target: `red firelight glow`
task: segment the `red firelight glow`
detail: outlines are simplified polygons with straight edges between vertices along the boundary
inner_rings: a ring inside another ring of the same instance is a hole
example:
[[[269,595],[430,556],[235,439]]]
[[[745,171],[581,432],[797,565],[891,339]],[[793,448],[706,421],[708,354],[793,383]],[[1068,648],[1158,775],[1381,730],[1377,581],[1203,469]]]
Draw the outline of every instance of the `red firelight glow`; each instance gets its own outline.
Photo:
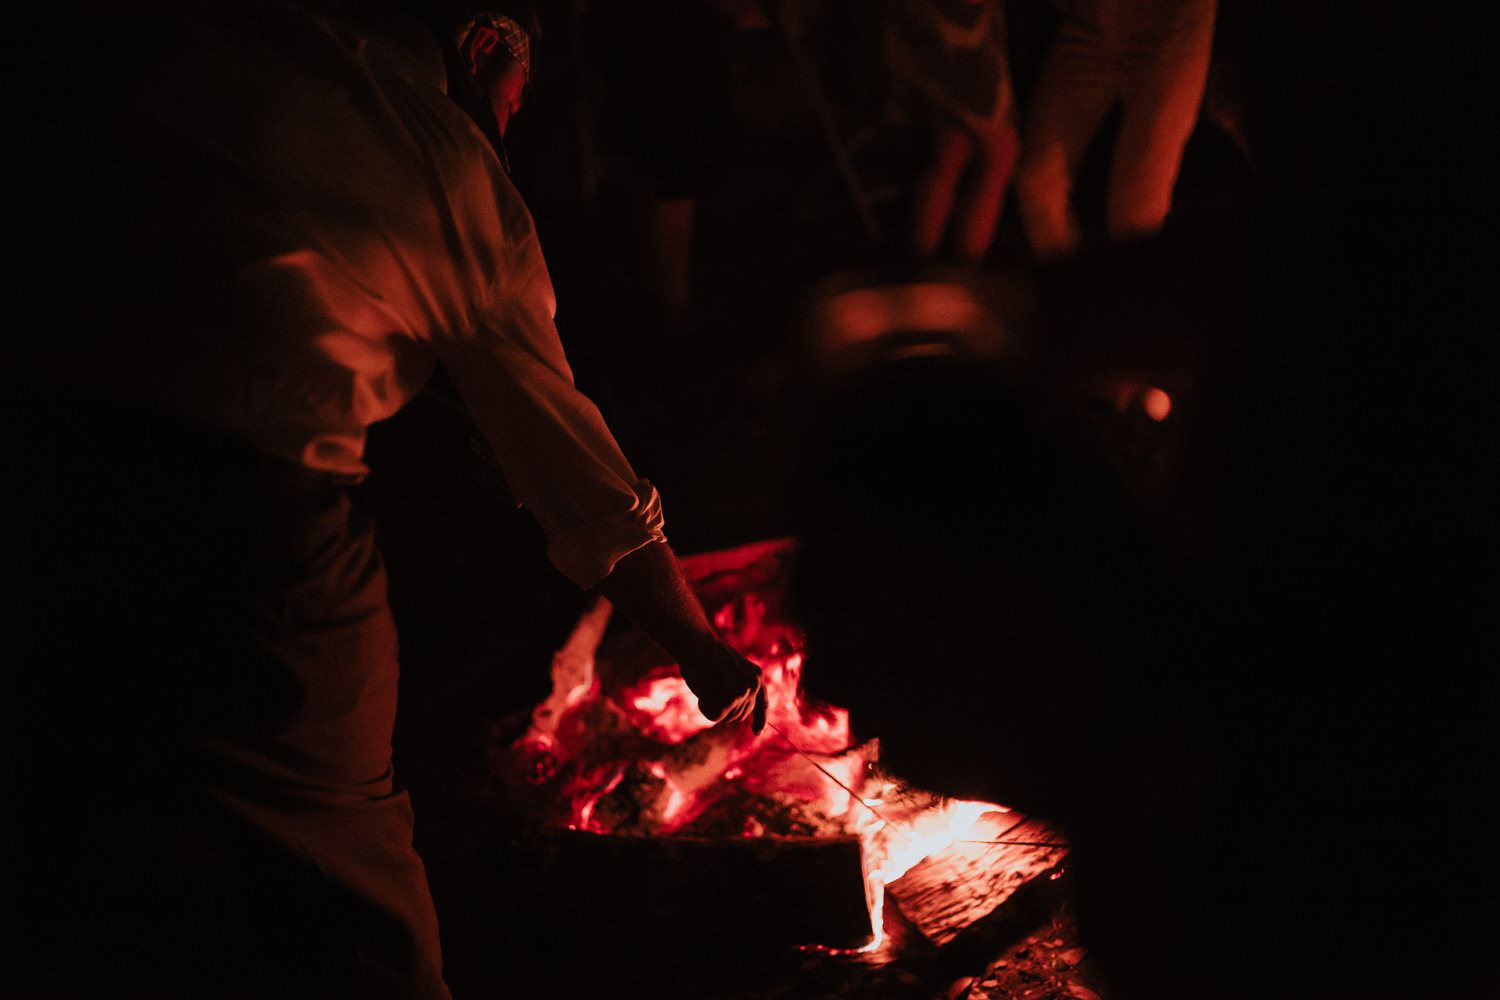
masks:
[[[873,937],[865,952],[880,947],[884,888],[924,858],[964,838],[983,814],[1007,810],[992,803],[943,800],[905,787],[877,769],[878,744],[853,744],[848,710],[807,700],[801,690],[802,634],[773,617],[762,600],[750,592],[736,597],[711,616],[726,641],[762,668],[768,699],[767,728],[757,735],[742,725],[712,727],[674,666],[658,667],[602,690],[593,659],[610,616],[607,602],[587,614],[553,665],[554,695],[534,711],[531,729],[516,746],[532,757],[532,784],[548,782],[560,798],[557,825],[598,833],[752,837],[857,835],[861,840]]]
[[[1158,422],[1165,420],[1172,410],[1172,399],[1163,389],[1153,387],[1147,390],[1142,397],[1142,406],[1148,416]]]

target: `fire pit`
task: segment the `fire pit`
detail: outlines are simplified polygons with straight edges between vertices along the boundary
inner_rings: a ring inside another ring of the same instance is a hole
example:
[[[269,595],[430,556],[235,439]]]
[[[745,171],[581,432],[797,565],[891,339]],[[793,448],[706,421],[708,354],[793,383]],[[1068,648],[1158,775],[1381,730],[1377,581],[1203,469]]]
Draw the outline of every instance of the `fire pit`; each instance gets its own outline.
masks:
[[[805,699],[800,682],[805,662],[802,634],[782,613],[782,595],[795,543],[783,539],[684,559],[689,579],[726,640],[763,668],[769,697],[768,727],[757,736],[744,727],[708,727],[696,709],[696,700],[661,651],[601,601],[583,616],[565,646],[553,657],[553,695],[533,712],[530,729],[504,755],[503,772],[509,795],[540,829],[534,866],[550,883],[559,921],[578,923],[580,896],[611,935],[669,936],[679,942],[735,940],[741,948],[802,948],[887,963],[905,952],[957,948],[987,930],[1024,933],[1043,914],[1032,899],[1058,876],[1067,849],[1055,831],[992,803],[948,801],[908,786],[880,769],[878,741],[855,742],[847,710]]]

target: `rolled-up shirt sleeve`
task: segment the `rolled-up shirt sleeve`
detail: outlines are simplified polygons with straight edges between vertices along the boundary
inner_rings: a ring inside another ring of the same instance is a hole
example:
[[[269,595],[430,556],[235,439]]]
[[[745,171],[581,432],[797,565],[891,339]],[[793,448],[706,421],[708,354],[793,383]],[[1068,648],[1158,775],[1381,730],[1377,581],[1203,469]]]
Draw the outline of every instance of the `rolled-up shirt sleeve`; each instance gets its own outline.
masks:
[[[619,558],[651,542],[665,540],[660,499],[651,484],[637,476],[618,446],[595,405],[576,388],[554,324],[555,296],[528,212],[505,180],[499,180],[502,218],[506,231],[499,272],[472,329],[439,343],[439,355],[479,427],[490,443],[514,495],[537,520],[549,541],[548,554],[555,567],[581,587],[590,588],[608,575]]]

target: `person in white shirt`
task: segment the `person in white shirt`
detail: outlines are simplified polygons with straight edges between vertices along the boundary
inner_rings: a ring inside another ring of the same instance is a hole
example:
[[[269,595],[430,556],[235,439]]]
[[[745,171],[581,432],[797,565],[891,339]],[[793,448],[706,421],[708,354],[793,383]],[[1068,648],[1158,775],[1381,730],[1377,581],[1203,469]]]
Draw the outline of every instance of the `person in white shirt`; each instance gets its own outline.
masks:
[[[496,455],[512,491],[546,531],[551,561],[575,583],[606,595],[674,657],[709,718],[763,725],[765,703],[758,670],[714,634],[667,545],[658,493],[630,467],[593,404],[577,391],[553,322],[554,294],[530,215],[483,131],[449,98],[440,40],[392,17],[357,24],[280,0],[209,6],[169,0],[52,10],[21,19],[10,94],[24,104],[17,148],[28,152],[12,203],[16,324],[3,346],[6,484],[0,495],[5,523],[5,794],[19,819],[7,823],[6,961],[15,982],[133,995],[445,997],[434,908],[411,839],[411,808],[389,765],[398,673],[396,639],[372,525],[357,501],[367,427],[396,413],[442,364]],[[525,32],[511,19],[476,18],[456,46],[503,132],[530,71]],[[59,52],[71,62],[61,84],[48,69]]]

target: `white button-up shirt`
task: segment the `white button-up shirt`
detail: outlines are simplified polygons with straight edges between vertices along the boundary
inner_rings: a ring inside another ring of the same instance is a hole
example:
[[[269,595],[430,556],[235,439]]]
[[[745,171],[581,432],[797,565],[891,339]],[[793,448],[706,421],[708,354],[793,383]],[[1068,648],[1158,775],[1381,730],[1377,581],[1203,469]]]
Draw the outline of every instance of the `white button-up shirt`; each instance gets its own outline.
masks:
[[[140,202],[120,207],[121,224],[99,235],[120,245],[113,257],[131,273],[125,297],[92,313],[96,322],[53,345],[48,364],[105,390],[242,439],[276,456],[353,481],[363,476],[366,429],[406,405],[441,360],[493,448],[511,489],[548,535],[551,561],[582,587],[599,582],[621,556],[663,535],[658,495],[625,460],[595,406],[577,390],[554,324],[555,296],[529,212],[480,131],[447,96],[435,41],[424,54],[289,6],[245,4],[232,11],[198,10],[173,22],[170,48],[114,95],[106,116],[119,132],[98,137],[109,181]],[[112,336],[110,315],[129,336]]]

